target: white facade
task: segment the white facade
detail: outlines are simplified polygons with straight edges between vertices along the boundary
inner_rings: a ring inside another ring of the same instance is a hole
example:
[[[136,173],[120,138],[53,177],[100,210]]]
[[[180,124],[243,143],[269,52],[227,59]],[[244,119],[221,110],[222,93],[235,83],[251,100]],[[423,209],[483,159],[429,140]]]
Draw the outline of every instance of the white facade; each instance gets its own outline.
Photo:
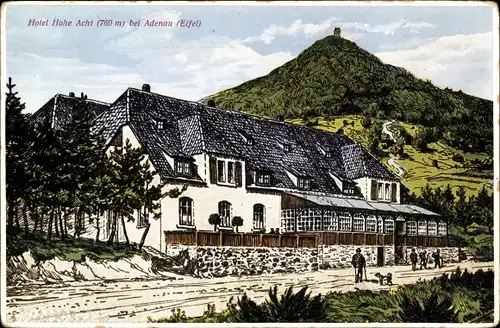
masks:
[[[149,221],[151,225],[144,244],[160,250],[164,250],[164,231],[197,229],[202,230],[213,231],[214,227],[210,225],[208,219],[211,214],[219,212],[219,202],[226,202],[230,212],[230,217],[226,222],[230,222],[232,217],[239,216],[243,218],[243,226],[238,228],[238,232],[250,232],[255,231],[255,226],[263,227],[267,232],[271,229],[281,229],[281,195],[279,191],[272,191],[265,188],[247,188],[245,163],[235,158],[223,156],[204,154],[193,155],[198,169],[198,174],[204,183],[195,183],[186,178],[176,178],[174,182],[165,185],[163,192],[186,188],[178,198],[164,197],[161,201],[161,218],[156,220],[150,214]],[[400,203],[400,183],[364,177],[355,181],[366,200],[372,200],[371,189],[372,180],[384,185],[397,186],[395,202]],[[125,222],[128,238],[131,243],[139,243],[144,232],[145,225],[141,225],[140,214],[134,213],[135,221]],[[129,126],[123,126],[122,131],[123,145],[128,138],[133,147],[141,147],[140,143]],[[104,241],[108,239],[110,231],[108,216],[104,215],[100,220],[100,240]],[[211,157],[217,159],[218,170],[217,179],[221,178],[224,182],[211,183],[209,161]],[[236,162],[241,162],[241,182],[237,185],[234,172]],[[126,240],[120,220],[118,222],[117,241],[123,242]],[[255,217],[263,217],[263,224],[254,224],[254,208],[258,208],[263,213]],[[95,238],[96,231],[95,227],[86,227],[86,237]],[[174,159],[164,154],[166,161],[174,168]],[[217,229],[235,231],[232,227],[221,227]],[[153,182],[155,185],[161,181],[157,174]],[[395,201],[382,197],[379,201]],[[341,181],[336,177],[335,182],[341,186]],[[146,154],[145,161],[151,162]],[[112,146],[106,151],[111,152]]]

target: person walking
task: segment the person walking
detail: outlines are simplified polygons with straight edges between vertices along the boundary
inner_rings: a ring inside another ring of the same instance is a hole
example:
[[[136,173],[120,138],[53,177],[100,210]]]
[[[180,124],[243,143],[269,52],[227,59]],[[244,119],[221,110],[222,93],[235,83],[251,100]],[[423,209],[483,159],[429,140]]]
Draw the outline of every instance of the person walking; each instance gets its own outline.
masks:
[[[355,269],[355,283],[362,282],[363,278],[363,270],[365,269],[366,265],[366,261],[364,257],[361,253],[361,249],[358,248],[355,255],[353,255],[351,263]]]
[[[412,270],[415,271],[417,267],[418,257],[417,253],[416,253],[415,249],[412,249],[410,256],[411,266],[412,264]]]
[[[440,251],[438,248],[432,255],[432,256],[434,259],[435,264],[434,269],[436,268],[440,268],[442,267],[441,264]]]
[[[420,258],[420,269],[427,269],[427,253],[425,250],[419,254]]]

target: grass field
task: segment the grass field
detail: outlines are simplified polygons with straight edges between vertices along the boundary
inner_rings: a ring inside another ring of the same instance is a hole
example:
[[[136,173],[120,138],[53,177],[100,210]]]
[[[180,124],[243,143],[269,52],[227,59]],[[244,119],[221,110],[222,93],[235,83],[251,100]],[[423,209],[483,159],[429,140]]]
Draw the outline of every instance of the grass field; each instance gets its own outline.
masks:
[[[488,156],[484,154],[467,153],[448,146],[441,142],[429,143],[429,151],[425,152],[417,151],[412,145],[405,145],[404,150],[408,156],[404,159],[388,154],[380,159],[389,170],[396,173],[395,169],[386,162],[392,156],[407,172],[402,179],[403,184],[413,192],[419,194],[421,189],[428,183],[433,188],[444,188],[449,184],[455,192],[462,185],[466,190],[468,195],[475,195],[485,184],[489,191],[492,191],[493,170],[482,170],[464,166],[474,160],[484,161]],[[341,128],[346,136],[368,148],[369,138],[369,132],[361,124],[361,116],[351,115],[327,118],[321,117],[310,119],[311,122],[319,121],[315,127],[319,129],[334,132]],[[399,123],[410,135],[415,136],[420,126],[408,123]],[[465,160],[463,164],[455,162],[451,157],[456,154],[461,154]],[[287,121],[296,124],[305,124],[308,122],[301,119],[295,119]],[[432,166],[433,160],[437,161],[439,168]],[[343,125],[345,120],[348,125]]]

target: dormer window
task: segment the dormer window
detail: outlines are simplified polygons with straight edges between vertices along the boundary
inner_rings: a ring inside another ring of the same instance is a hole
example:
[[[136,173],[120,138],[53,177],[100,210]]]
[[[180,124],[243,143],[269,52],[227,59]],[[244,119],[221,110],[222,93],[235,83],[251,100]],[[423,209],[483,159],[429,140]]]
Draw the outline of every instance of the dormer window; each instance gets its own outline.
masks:
[[[180,160],[176,160],[175,163],[175,171],[177,175],[189,175],[191,174],[190,163],[191,162]]]
[[[253,145],[254,143],[254,142],[253,138],[246,133],[247,132],[242,131],[238,131],[239,134],[243,140],[244,143],[248,145]]]
[[[326,151],[325,153],[325,157],[328,158],[332,158],[333,156],[333,152],[331,151]]]
[[[167,122],[164,120],[163,120],[159,119],[161,120],[156,120],[156,124],[158,129],[161,130],[163,130],[167,128]]]
[[[283,149],[286,152],[290,152],[291,150],[291,145],[287,142],[279,141],[278,143],[279,147]]]
[[[271,178],[269,173],[257,173],[257,184],[260,185],[265,186],[269,186],[271,183]]]
[[[303,177],[299,177],[297,180],[297,185],[298,189],[303,190],[310,190],[310,187],[311,183],[310,178]]]

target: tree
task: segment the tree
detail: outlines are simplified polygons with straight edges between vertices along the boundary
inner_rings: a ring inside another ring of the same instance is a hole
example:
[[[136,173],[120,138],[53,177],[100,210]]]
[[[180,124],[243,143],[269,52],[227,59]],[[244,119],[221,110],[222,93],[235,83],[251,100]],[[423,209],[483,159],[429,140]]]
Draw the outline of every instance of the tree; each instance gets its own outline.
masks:
[[[243,221],[242,217],[238,216],[234,216],[232,219],[232,225],[236,227],[236,233],[238,233],[238,228],[242,226],[243,225]]]
[[[468,227],[473,221],[473,213],[474,209],[472,205],[474,204],[474,196],[469,197],[469,199],[467,202],[465,189],[461,186],[456,193],[458,199],[455,205],[454,215],[453,220],[456,225],[463,228],[465,234],[467,233]]]
[[[217,227],[220,225],[221,221],[220,215],[216,213],[214,213],[210,215],[208,220],[209,224],[214,226],[214,232],[217,231]]]
[[[493,194],[489,195],[484,185],[475,199],[475,203],[473,204],[474,208],[474,212],[475,212],[479,223],[487,227],[490,234],[492,233],[493,221]]]
[[[29,179],[25,176],[26,165],[29,160],[29,142],[30,126],[23,111],[26,105],[22,103],[17,91],[13,91],[16,85],[12,83],[12,79],[9,77],[7,85],[8,92],[6,94],[5,106],[6,114],[6,129],[5,133],[6,141],[6,189],[7,211],[7,229],[11,231],[14,227],[14,217],[16,216],[18,204],[22,196],[25,195]],[[19,221],[16,219],[16,225],[19,229]]]
[[[109,199],[113,213],[111,232],[107,243],[112,244],[115,237],[118,224],[118,218],[120,219],[126,243],[129,246],[129,241],[125,221],[134,221],[134,211],[141,207],[141,190],[144,184],[144,170],[146,169],[143,163],[145,156],[142,148],[134,148],[127,138],[125,146],[118,146],[110,152],[111,166],[111,182],[115,191],[113,195]]]

